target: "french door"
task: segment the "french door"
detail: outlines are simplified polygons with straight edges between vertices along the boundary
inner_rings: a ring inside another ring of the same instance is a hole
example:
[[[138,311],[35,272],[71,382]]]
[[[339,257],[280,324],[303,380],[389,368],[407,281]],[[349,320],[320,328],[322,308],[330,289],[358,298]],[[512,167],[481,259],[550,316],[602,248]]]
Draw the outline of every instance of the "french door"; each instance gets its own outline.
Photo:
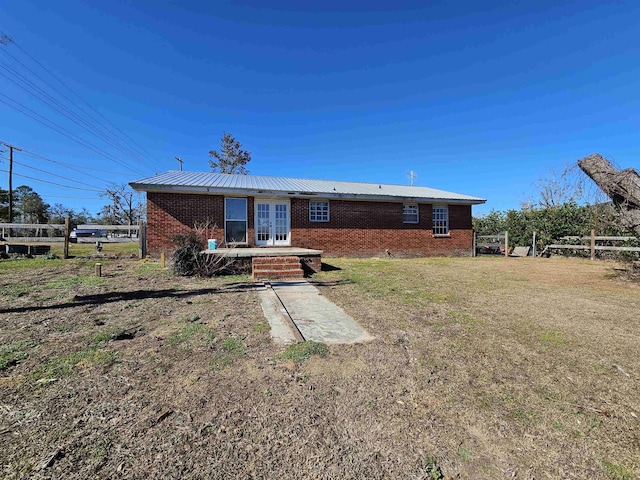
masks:
[[[286,246],[290,245],[290,213],[289,202],[278,201],[274,200],[255,200],[255,223],[256,245],[263,246]]]

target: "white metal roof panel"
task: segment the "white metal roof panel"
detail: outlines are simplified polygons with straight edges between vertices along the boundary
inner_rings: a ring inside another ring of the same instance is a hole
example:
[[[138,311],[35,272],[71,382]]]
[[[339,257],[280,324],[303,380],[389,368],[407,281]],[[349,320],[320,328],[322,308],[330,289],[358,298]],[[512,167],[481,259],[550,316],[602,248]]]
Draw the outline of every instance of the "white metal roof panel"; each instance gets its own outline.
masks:
[[[484,203],[486,199],[427,187],[325,180],[298,179],[292,178],[206,172],[169,171],[164,173],[131,182],[132,188],[139,191],[170,191],[188,193],[236,193],[280,195],[319,196],[346,198],[412,200],[446,201],[458,203],[477,204]]]

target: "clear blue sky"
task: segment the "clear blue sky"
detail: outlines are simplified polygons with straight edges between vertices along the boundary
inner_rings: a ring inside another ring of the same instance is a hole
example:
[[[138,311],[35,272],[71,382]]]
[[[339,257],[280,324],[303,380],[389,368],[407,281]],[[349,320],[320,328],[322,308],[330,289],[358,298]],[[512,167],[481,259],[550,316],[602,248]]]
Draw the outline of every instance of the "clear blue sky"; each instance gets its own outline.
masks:
[[[475,214],[516,207],[536,194],[534,183],[586,155],[597,151],[625,167],[640,168],[640,1],[434,1],[408,2],[192,1],[4,0],[0,5],[0,31],[11,36],[18,45],[0,46],[0,73],[28,80],[47,91],[52,84],[72,99],[76,98],[36,63],[35,58],[136,143],[122,151],[90,133],[20,89],[5,76],[0,76],[0,100],[17,102],[102,150],[108,159],[0,103],[0,139],[50,159],[72,165],[75,170],[16,152],[16,161],[65,177],[59,178],[17,164],[14,172],[82,188],[104,187],[109,182],[123,183],[179,167],[173,156],[183,157],[185,170],[208,171],[208,151],[218,147],[223,130],[232,133],[254,156],[248,167],[251,174],[407,184],[410,169],[417,173],[416,184],[488,198],[487,204],[473,209]],[[105,202],[95,192],[69,189],[14,177],[14,187],[26,182],[48,201],[97,212]],[[52,96],[91,123],[64,98],[52,91]],[[41,76],[47,84],[15,62],[7,52]],[[107,137],[121,144],[127,141],[119,131]],[[7,174],[0,171],[0,187],[7,188]],[[144,153],[132,154],[130,149],[143,147]],[[1,158],[0,169],[6,169],[7,161]]]

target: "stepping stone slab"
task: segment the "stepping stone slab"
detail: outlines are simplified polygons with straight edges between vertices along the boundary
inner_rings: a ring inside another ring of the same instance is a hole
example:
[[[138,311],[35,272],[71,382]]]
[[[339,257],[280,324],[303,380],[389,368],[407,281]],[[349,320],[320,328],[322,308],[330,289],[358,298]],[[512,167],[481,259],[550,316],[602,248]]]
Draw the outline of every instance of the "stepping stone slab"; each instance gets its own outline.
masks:
[[[306,340],[310,340],[330,344],[344,344],[368,341],[374,339],[357,322],[342,309],[324,297],[318,289],[306,281],[291,281],[287,282],[272,282],[271,286],[284,306],[287,312]]]

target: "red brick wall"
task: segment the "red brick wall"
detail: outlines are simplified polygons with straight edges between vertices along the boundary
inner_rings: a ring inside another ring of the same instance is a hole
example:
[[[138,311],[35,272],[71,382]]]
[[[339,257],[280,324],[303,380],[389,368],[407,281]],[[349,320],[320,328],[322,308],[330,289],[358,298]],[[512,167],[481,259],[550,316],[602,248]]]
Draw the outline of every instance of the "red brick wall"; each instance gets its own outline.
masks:
[[[218,240],[219,245],[224,241],[224,197],[208,195],[159,193],[147,192],[147,248],[150,253],[171,252],[176,246],[172,239],[177,235],[186,233],[193,229],[196,224],[201,224],[208,221],[217,227],[206,232],[205,237]]]
[[[469,255],[472,248],[471,207],[467,205],[449,205],[450,236],[434,237],[431,231],[431,204],[419,204],[419,224],[403,224],[402,219],[402,203],[330,200],[330,222],[309,222],[309,199],[291,198],[291,244],[298,247],[318,249],[330,256],[382,256],[387,249],[395,256],[460,255]],[[216,238],[221,245],[224,239],[224,197],[219,195],[177,194],[148,192],[147,197],[147,240],[149,253],[170,252],[175,246],[171,239],[177,234],[188,232],[196,224],[209,220],[218,227],[206,233],[207,238]],[[247,200],[248,214],[248,235],[249,247],[255,244],[254,224],[254,201],[251,196]]]
[[[291,230],[292,246],[322,250],[326,256],[385,256],[388,249],[394,256],[463,255],[470,255],[472,249],[471,206],[465,205],[449,205],[450,235],[436,237],[431,233],[432,221],[432,209],[430,204],[419,204],[419,222],[415,224],[405,224],[402,220],[402,203],[334,200],[330,200],[330,222],[309,222],[309,200],[293,198],[291,202]]]

